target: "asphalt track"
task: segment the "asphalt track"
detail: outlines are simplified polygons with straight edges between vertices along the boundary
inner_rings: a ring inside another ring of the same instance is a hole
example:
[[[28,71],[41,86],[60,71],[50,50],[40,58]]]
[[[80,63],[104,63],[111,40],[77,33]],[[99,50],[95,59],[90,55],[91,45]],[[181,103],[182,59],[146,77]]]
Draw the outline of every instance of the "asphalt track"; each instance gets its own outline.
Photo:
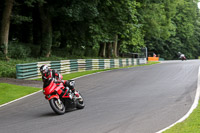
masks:
[[[147,66],[137,67],[125,69],[120,69],[96,74],[80,78],[76,80],[76,88],[81,91],[82,95],[84,96],[86,107],[82,110],[75,110],[67,112],[63,115],[56,115],[50,107],[48,101],[46,101],[42,92],[37,93],[33,95],[7,105],[0,108],[0,133],[66,133],[135,133],[154,133],[170,125],[178,120],[187,113],[193,103],[197,87],[198,72],[200,61],[196,60],[191,61],[177,61]]]

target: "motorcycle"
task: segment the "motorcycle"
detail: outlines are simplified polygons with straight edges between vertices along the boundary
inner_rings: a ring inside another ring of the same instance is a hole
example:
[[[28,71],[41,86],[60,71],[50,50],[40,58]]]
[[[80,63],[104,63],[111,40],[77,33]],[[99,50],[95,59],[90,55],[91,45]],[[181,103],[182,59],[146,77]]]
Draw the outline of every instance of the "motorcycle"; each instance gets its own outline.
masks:
[[[64,114],[66,110],[72,108],[83,109],[85,107],[83,98],[80,92],[76,90],[74,93],[68,88],[70,87],[65,87],[63,83],[61,82],[56,81],[55,79],[50,79],[48,83],[43,86],[43,94],[44,94],[46,99],[48,100],[51,107],[55,113],[60,115]],[[70,81],[70,83],[75,83],[75,81]]]
[[[186,57],[184,56],[182,57],[181,58],[182,61],[186,60]]]

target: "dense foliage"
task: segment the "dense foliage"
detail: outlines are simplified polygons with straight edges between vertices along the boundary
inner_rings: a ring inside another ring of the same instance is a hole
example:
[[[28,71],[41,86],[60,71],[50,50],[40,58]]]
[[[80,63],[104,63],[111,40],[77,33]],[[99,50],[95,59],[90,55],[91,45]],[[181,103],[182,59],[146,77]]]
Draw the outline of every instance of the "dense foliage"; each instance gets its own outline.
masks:
[[[199,10],[197,6],[197,0],[167,0],[125,0],[121,1],[111,0],[61,0],[57,1],[51,0],[0,0],[0,20],[1,24],[0,31],[0,56],[7,59],[12,58],[41,57],[49,57],[53,55],[64,57],[75,57],[80,58],[93,57],[102,57],[104,58],[119,57],[126,53],[135,53],[140,52],[141,48],[147,47],[150,54],[153,52],[166,59],[177,59],[178,57],[177,53],[180,52],[184,53],[189,58],[196,58],[199,56],[200,48],[199,44],[200,40]]]

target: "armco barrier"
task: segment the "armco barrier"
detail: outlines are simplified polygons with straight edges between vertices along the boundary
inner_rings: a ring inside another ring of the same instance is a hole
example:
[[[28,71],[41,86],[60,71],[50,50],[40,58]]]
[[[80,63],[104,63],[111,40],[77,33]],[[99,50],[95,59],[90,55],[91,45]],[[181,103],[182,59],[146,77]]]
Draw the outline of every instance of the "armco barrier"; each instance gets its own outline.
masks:
[[[44,65],[44,64],[48,65],[51,69],[55,69],[61,73],[62,74],[66,74],[74,72],[78,72],[82,71],[93,70],[105,69],[122,67],[127,66],[143,64],[146,64],[146,58],[136,58],[138,59],[130,58],[127,58],[123,59],[74,59],[70,60],[52,61],[38,62],[34,63],[18,64],[16,66],[16,75],[17,79],[28,79],[41,78],[41,75],[39,70],[40,66]]]

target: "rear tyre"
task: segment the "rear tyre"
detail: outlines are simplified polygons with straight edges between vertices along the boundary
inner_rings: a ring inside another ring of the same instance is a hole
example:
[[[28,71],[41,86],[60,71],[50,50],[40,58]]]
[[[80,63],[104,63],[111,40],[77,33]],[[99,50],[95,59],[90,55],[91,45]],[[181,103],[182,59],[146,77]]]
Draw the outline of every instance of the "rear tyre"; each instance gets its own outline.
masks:
[[[80,92],[79,95],[79,96],[76,101],[76,108],[79,109],[83,109],[85,106],[83,98]]]
[[[65,113],[65,107],[62,101],[60,99],[60,103],[58,99],[54,98],[52,98],[52,100],[51,98],[49,102],[51,107],[56,114],[61,115]]]

